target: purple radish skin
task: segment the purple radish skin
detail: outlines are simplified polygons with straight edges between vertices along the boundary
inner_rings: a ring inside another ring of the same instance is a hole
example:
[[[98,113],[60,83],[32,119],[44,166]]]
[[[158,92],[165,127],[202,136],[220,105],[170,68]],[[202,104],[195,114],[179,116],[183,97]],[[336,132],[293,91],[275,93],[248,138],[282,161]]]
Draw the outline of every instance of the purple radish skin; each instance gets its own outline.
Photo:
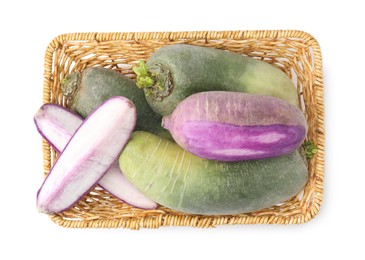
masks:
[[[100,180],[116,160],[128,141],[136,123],[136,110],[134,104],[126,98],[122,97],[113,97],[106,101],[89,115],[76,131],[62,152],[43,183],[37,194],[37,207],[40,212],[51,214],[61,212],[71,207],[82,197],[93,188],[96,183]]]
[[[65,147],[72,136],[83,122],[83,118],[82,118],[70,110],[55,104],[44,104],[39,110],[34,117],[34,121],[38,131],[42,136],[45,139],[59,152],[62,152]],[[146,209],[155,209],[158,205],[144,195],[132,184],[128,181],[122,173],[119,167],[118,161],[115,161],[104,176],[99,180],[98,185],[119,199],[135,207]]]
[[[307,133],[307,123],[301,111],[293,105],[284,100],[269,96],[234,92],[211,91],[193,94],[181,102],[170,116],[164,117],[162,123],[163,127],[169,130],[176,142],[184,149],[200,157],[213,160],[226,161],[257,160],[289,154],[299,147],[304,140]]]

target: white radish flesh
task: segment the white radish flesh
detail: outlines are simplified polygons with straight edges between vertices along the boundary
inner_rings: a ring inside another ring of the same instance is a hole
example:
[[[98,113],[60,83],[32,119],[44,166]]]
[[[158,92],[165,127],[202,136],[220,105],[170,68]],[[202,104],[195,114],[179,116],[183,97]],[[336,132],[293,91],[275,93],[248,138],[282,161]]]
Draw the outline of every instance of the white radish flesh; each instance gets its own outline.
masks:
[[[62,152],[69,140],[83,121],[81,117],[66,108],[53,104],[44,104],[39,110],[34,117],[34,121],[38,131],[58,152]],[[121,200],[135,207],[146,209],[155,209],[158,205],[143,194],[132,184],[127,180],[121,171],[117,159],[98,183],[102,188]]]
[[[126,98],[122,97],[114,97],[107,100],[92,113],[85,120],[73,135],[43,183],[37,195],[37,206],[40,212],[51,214],[61,212],[71,207],[83,196],[94,187],[95,184],[101,179],[117,158],[128,141],[136,123],[136,112],[134,104]]]
[[[49,103],[50,104],[44,104],[37,112],[34,117],[34,122],[36,126],[37,130],[48,143],[59,152],[62,152],[65,147],[72,136],[80,126],[83,122],[83,118],[74,113],[67,109],[58,105]]]

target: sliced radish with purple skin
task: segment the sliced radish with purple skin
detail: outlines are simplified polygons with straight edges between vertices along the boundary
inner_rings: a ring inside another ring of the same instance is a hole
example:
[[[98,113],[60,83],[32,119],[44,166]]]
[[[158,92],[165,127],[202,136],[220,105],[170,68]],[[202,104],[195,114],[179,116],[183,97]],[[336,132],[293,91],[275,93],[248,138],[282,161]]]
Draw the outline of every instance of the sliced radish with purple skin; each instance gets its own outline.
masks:
[[[176,108],[171,115],[163,118],[163,127],[169,130],[176,142],[184,149],[203,158],[224,161],[254,160],[280,156],[291,153],[301,145],[307,133],[307,122],[302,112],[293,105],[286,101],[278,98],[263,95],[233,92],[212,91],[195,93],[182,101]]]
[[[34,117],[34,122],[36,126],[37,130],[41,135],[58,153],[62,152],[65,147],[73,135],[80,126],[84,120],[81,116],[61,106],[54,104],[44,104],[37,112]]]
[[[71,207],[82,197],[92,189],[97,182],[101,179],[116,160],[130,138],[130,136],[135,127],[136,119],[136,110],[134,105],[129,99],[122,97],[113,97],[106,101],[89,115],[71,138],[55,163],[42,185],[37,194],[37,207],[40,212],[51,214],[61,212]]]
[[[39,110],[34,117],[34,121],[38,131],[58,152],[62,152],[72,136],[82,123],[84,119],[70,110],[55,104],[44,104]],[[158,205],[139,191],[133,184],[128,181],[120,170],[118,161],[116,160],[104,176],[99,180],[98,185],[119,199],[135,207],[146,209],[155,209]]]

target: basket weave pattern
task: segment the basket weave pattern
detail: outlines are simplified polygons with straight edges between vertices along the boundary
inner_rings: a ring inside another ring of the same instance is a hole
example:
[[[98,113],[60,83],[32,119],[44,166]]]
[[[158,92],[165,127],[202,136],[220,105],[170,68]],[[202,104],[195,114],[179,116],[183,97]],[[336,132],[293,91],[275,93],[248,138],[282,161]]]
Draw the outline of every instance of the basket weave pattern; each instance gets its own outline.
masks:
[[[135,75],[132,69],[139,61],[148,59],[154,51],[164,45],[182,43],[205,46],[227,50],[263,60],[281,69],[295,82],[301,102],[301,108],[307,119],[309,128],[307,138],[316,144],[318,152],[308,163],[309,180],[303,191],[297,196],[282,204],[248,214],[217,216],[206,216],[182,214],[161,206],[154,210],[144,210],[132,207],[115,198],[98,186],[85,196],[72,208],[62,213],[49,216],[52,220],[61,226],[79,228],[117,228],[121,227],[133,229],[146,228],[157,228],[163,226],[179,226],[212,227],[225,224],[298,224],[307,222],[317,214],[322,201],[324,174],[324,143],[325,139],[324,118],[324,107],[321,51],[317,42],[311,35],[300,31],[284,30],[280,31],[216,31],[178,32],[120,33],[78,33],[59,35],[49,45],[45,53],[44,74],[43,103],[55,103],[67,107],[67,103],[60,92],[60,83],[63,78],[74,71],[80,71],[88,67],[100,66],[113,69],[135,80]],[[47,175],[57,158],[57,154],[43,139],[44,174]]]

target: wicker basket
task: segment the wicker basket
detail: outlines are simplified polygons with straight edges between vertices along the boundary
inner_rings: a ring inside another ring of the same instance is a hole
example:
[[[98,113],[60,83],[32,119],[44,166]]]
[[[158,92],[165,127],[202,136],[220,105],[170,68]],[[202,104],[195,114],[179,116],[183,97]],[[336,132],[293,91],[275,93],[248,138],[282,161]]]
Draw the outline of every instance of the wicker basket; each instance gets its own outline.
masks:
[[[324,173],[324,143],[325,139],[324,118],[324,108],[321,53],[318,43],[311,35],[301,31],[282,30],[278,31],[212,31],[178,32],[120,33],[80,33],[64,34],[57,37],[50,43],[46,51],[44,67],[44,85],[43,102],[60,104],[67,107],[67,103],[60,93],[60,81],[72,71],[79,71],[91,66],[101,66],[116,70],[132,78],[136,78],[131,68],[141,59],[146,60],[155,50],[164,45],[180,43],[212,47],[227,50],[263,60],[276,66],[285,72],[295,82],[301,102],[301,108],[305,114],[308,121],[309,129],[307,138],[317,144],[318,152],[309,162],[308,167],[310,178],[303,191],[297,196],[282,204],[248,214],[220,216],[208,216],[181,214],[161,206],[154,210],[143,210],[132,207],[120,201],[97,186],[87,195],[82,198],[74,207],[60,214],[51,215],[50,218],[56,223],[62,226],[76,228],[117,228],[121,227],[133,229],[146,228],[157,228],[163,226],[178,226],[211,227],[226,224],[295,224],[304,223],[312,219],[317,213],[322,201]],[[43,140],[44,174],[47,174],[57,158],[57,153]]]

